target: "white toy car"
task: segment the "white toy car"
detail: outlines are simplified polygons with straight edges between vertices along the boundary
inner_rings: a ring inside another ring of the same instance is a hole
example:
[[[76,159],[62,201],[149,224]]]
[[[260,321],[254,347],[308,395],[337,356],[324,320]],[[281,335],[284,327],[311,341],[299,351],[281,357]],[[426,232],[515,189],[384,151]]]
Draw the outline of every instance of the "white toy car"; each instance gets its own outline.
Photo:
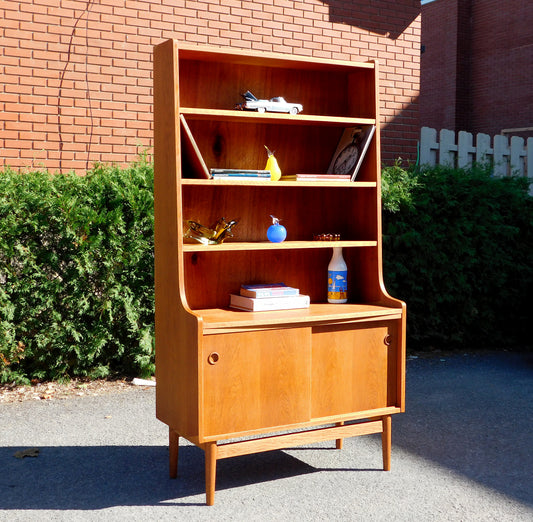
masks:
[[[275,112],[297,114],[303,110],[303,106],[300,104],[286,102],[283,97],[274,97],[269,100],[259,100],[249,91],[247,91],[242,95],[246,101],[242,103],[236,104],[235,108],[241,110],[254,110],[260,113],[269,112]]]

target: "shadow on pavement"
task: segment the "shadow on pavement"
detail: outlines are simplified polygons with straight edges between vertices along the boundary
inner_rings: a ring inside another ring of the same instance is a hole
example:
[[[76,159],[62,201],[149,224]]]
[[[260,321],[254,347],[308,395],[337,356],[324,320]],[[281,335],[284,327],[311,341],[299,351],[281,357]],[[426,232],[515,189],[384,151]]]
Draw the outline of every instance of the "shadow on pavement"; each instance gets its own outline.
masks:
[[[0,448],[0,462],[6,463],[0,477],[0,489],[8,494],[0,496],[0,509],[17,509],[92,510],[116,506],[139,505],[188,505],[174,499],[200,495],[197,505],[205,505],[204,462],[203,451],[193,446],[180,446],[179,476],[177,480],[168,480],[168,448],[156,446],[65,446],[61,447],[39,447],[40,453],[36,458],[15,459],[12,455],[22,448],[8,447]],[[266,453],[239,457],[220,461],[217,465],[217,490],[242,486],[320,471],[280,450]]]
[[[406,413],[393,418],[393,447],[400,447],[417,456],[437,463],[480,484],[533,506],[533,353],[502,353],[489,355],[461,354],[450,357],[438,357],[430,359],[416,359],[408,361],[406,401]]]

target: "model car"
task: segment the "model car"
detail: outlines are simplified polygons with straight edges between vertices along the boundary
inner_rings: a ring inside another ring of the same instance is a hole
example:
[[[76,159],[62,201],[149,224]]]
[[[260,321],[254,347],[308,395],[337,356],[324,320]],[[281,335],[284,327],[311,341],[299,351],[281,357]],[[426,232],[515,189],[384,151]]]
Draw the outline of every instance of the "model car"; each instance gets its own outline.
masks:
[[[272,112],[279,112],[284,113],[297,114],[303,110],[303,106],[300,104],[287,102],[283,97],[274,97],[269,100],[265,100],[257,99],[250,91],[246,91],[242,96],[246,100],[242,103],[236,104],[235,108],[241,110],[254,110],[263,114],[265,111]]]

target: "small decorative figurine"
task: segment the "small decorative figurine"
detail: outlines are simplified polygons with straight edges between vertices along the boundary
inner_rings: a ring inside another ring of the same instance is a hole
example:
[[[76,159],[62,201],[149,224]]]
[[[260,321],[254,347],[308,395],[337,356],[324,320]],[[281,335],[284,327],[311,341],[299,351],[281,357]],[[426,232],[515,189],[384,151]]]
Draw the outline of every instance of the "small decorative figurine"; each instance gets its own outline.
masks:
[[[275,243],[279,243],[285,240],[287,235],[287,231],[285,227],[279,223],[279,219],[271,215],[270,217],[272,218],[273,224],[268,227],[267,233],[267,237],[271,242]]]
[[[313,236],[313,240],[318,241],[340,241],[341,237],[340,233],[323,233],[319,234],[314,234]]]
[[[303,110],[303,105],[296,103],[287,103],[283,97],[274,97],[269,100],[257,99],[250,91],[246,91],[242,96],[246,101],[235,105],[235,109],[242,110],[254,110],[260,113],[264,113],[265,111],[272,112],[279,112],[284,113],[297,114]]]
[[[232,230],[237,223],[236,219],[228,222],[222,217],[211,227],[207,227],[197,222],[190,220],[186,220],[185,222],[188,227],[184,234],[187,238],[193,239],[205,245],[221,244],[228,237],[233,237]]]
[[[279,181],[282,173],[276,158],[275,159],[274,153],[270,151],[266,145],[265,147],[267,151],[268,157],[266,165],[264,170],[269,170],[271,174],[271,181]]]

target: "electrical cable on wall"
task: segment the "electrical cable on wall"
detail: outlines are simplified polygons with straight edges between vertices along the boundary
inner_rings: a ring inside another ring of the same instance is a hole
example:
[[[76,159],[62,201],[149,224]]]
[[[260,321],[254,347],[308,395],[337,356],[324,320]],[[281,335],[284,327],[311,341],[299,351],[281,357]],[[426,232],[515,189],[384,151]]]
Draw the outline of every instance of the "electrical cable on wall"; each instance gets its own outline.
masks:
[[[87,146],[87,151],[86,170],[89,166],[89,159],[92,145],[94,124],[88,77],[88,69],[87,65],[88,53],[88,14],[95,0],[87,0],[86,7],[76,19],[70,37],[65,65],[61,73],[58,91],[58,100],[57,104],[58,110],[58,124],[59,146],[59,169],[61,173],[63,169],[63,153],[64,143],[61,118],[62,114],[61,105],[63,86],[68,68],[71,63],[73,51],[75,32],[80,21],[86,15],[85,36],[86,49],[85,54],[85,69],[86,99],[88,100],[90,125],[89,126],[89,142]]]

